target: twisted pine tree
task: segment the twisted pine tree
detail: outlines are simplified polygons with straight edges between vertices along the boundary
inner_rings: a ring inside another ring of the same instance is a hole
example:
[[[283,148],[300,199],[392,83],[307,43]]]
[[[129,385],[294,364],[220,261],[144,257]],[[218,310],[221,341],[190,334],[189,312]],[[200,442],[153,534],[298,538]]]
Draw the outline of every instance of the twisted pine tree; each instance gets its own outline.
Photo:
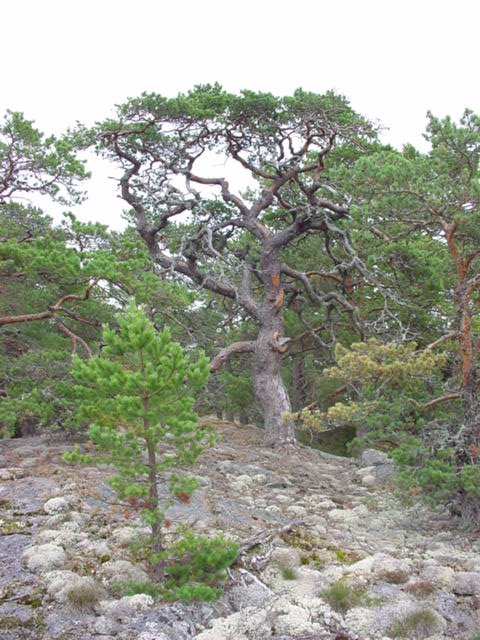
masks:
[[[131,304],[126,313],[118,317],[118,330],[104,328],[103,339],[105,345],[100,356],[84,361],[77,357],[73,361],[74,392],[78,405],[78,420],[91,422],[89,434],[91,441],[102,454],[101,461],[112,464],[119,472],[110,482],[120,497],[139,507],[142,519],[151,527],[150,559],[155,579],[164,578],[164,548],[161,529],[165,510],[170,502],[162,503],[159,496],[158,485],[159,475],[169,469],[193,463],[202,450],[207,438],[205,430],[199,428],[193,406],[195,393],[206,383],[209,373],[209,360],[203,355],[195,362],[190,362],[179,344],[171,341],[169,329],[158,332],[142,310]],[[181,498],[191,494],[196,487],[196,481],[172,472],[170,479],[170,494]],[[78,448],[65,456],[68,462],[90,462],[94,459],[89,454],[81,455]],[[168,444],[159,452],[159,445],[162,441]]]

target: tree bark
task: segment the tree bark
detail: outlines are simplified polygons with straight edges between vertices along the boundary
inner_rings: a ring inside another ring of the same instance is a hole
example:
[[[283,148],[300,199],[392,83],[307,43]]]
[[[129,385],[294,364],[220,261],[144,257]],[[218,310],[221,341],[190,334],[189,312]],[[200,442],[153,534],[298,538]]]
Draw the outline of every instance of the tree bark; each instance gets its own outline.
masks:
[[[156,511],[159,506],[159,501],[157,481],[157,472],[156,468],[157,464],[155,447],[152,441],[147,436],[146,441],[148,456],[149,480],[149,510]],[[153,573],[156,580],[162,580],[164,576],[164,562],[158,559],[158,556],[163,550],[161,527],[161,522],[156,516],[151,523],[151,530],[152,534],[151,543],[151,550],[153,555],[157,557],[153,565]]]
[[[463,414],[463,425],[457,437],[456,448],[457,463],[460,468],[464,464],[478,464],[478,448],[480,437],[480,405],[478,397],[479,378],[476,363],[477,350],[472,333],[471,297],[478,286],[478,278],[469,279],[469,268],[473,256],[464,257],[460,254],[455,237],[457,226],[455,221],[449,224],[443,224],[449,252],[456,265],[457,275],[457,281],[455,293],[455,305],[457,312],[457,336],[461,360],[461,398]]]
[[[281,265],[278,259],[278,252],[267,239],[264,243],[261,260],[264,283],[264,297],[260,312],[260,328],[255,344],[253,363],[253,387],[255,396],[261,407],[264,417],[265,443],[272,446],[278,446],[295,443],[294,422],[290,419],[285,419],[284,415],[292,411],[289,396],[281,376],[281,364],[283,355],[287,348],[288,341],[284,337],[284,326],[282,312],[284,293],[281,283]]]
[[[292,358],[292,403],[294,412],[299,412],[307,404],[306,400],[305,387],[304,356],[300,354]]]

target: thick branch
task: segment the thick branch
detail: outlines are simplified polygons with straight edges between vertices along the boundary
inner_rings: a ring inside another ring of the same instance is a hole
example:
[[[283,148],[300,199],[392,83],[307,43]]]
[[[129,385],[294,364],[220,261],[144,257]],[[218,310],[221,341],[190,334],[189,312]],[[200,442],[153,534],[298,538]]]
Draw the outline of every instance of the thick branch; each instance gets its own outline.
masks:
[[[441,337],[427,346],[425,349],[425,351],[434,349],[435,348],[444,342],[450,339],[458,337],[461,333],[459,331],[455,331]]]
[[[451,401],[451,400],[461,398],[462,393],[458,392],[455,392],[450,394],[437,398],[426,403],[423,406],[424,409],[429,409],[439,404],[440,404]]]
[[[4,325],[37,321],[55,317],[58,313],[62,311],[62,305],[68,301],[82,301],[86,300],[90,297],[90,293],[93,287],[97,284],[97,280],[93,280],[89,284],[83,296],[72,294],[65,295],[61,298],[52,306],[47,310],[42,312],[30,314],[25,314],[13,316],[0,316],[0,327]]]
[[[215,276],[203,273],[197,269],[194,263],[176,259],[166,255],[160,251],[156,244],[151,251],[152,259],[164,269],[184,275],[203,288],[230,299],[238,301],[254,320],[258,318],[258,305],[252,297],[244,297],[241,291],[230,284],[220,280]]]
[[[83,346],[87,353],[89,359],[92,358],[92,354],[91,350],[86,342],[79,336],[75,334],[62,323],[57,319],[55,319],[55,323],[58,328],[68,337],[72,340],[73,345],[72,354],[72,359],[75,354],[77,347],[77,341]]]
[[[254,352],[255,348],[255,341],[240,341],[242,342],[237,342],[221,350],[210,363],[210,372],[213,373],[217,371],[224,363],[227,360],[235,353],[250,353]]]

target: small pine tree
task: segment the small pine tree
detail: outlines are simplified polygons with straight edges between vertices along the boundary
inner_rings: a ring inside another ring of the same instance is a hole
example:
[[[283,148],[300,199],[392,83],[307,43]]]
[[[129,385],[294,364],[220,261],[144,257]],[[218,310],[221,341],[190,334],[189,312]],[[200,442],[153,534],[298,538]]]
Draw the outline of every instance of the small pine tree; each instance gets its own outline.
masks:
[[[104,327],[103,340],[105,346],[99,356],[85,361],[75,357],[72,368],[75,385],[73,391],[77,402],[79,422],[87,420],[92,423],[89,431],[90,440],[102,454],[101,461],[111,463],[119,472],[110,482],[120,496],[141,509],[140,516],[151,528],[150,560],[155,579],[164,578],[164,547],[161,530],[165,509],[171,502],[161,503],[158,490],[159,475],[171,468],[194,463],[207,441],[207,433],[198,427],[193,394],[206,383],[209,373],[209,362],[203,355],[193,364],[184,354],[180,345],[172,341],[168,328],[158,333],[143,311],[131,303],[125,314],[118,317],[118,331]],[[193,480],[172,472],[170,480],[170,495],[182,498],[191,495],[198,484]],[[78,448],[66,455],[66,461],[89,463],[94,459],[88,454],[82,455]],[[168,444],[159,452],[160,442]]]

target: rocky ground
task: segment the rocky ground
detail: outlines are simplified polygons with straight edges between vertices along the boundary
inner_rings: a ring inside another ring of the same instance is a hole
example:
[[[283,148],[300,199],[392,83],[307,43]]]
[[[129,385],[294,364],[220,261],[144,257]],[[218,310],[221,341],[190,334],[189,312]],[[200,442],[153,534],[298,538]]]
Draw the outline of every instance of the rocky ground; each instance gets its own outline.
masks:
[[[480,639],[480,538],[458,530],[442,510],[431,511],[421,504],[406,507],[384,484],[392,471],[382,456],[370,451],[364,456],[362,469],[356,461],[331,456],[305,447],[276,451],[263,448],[261,430],[217,422],[223,440],[202,455],[194,472],[202,484],[189,503],[172,507],[167,515],[171,521],[188,521],[195,531],[215,535],[222,532],[244,544],[243,562],[232,568],[223,597],[214,603],[189,605],[155,603],[148,595],[122,596],[112,585],[131,580],[139,582],[147,580],[146,568],[133,560],[129,544],[138,536],[137,522],[104,482],[109,469],[68,467],[61,459],[69,444],[46,436],[0,442],[0,637],[4,639],[82,640],[115,638],[129,640],[265,640],[377,640],[389,638]]]

